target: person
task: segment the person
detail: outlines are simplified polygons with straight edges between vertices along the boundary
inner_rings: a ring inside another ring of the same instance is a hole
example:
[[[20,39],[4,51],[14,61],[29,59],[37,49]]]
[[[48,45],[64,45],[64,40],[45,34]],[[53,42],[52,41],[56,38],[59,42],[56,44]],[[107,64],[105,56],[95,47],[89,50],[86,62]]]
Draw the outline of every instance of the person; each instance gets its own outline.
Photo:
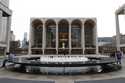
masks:
[[[13,61],[15,57],[15,54],[14,53],[10,53],[8,57],[9,62],[10,61]]]
[[[121,64],[122,54],[122,52],[121,51],[117,51],[116,54],[116,56],[117,64]]]
[[[7,52],[6,55],[8,56],[4,58],[6,59],[4,59],[1,67],[5,67],[6,63],[6,62],[11,61],[13,61],[15,57],[15,54]]]
[[[8,57],[10,54],[8,51],[6,54],[7,58],[6,56],[5,59],[4,59],[1,67],[5,67],[7,60],[8,62]]]

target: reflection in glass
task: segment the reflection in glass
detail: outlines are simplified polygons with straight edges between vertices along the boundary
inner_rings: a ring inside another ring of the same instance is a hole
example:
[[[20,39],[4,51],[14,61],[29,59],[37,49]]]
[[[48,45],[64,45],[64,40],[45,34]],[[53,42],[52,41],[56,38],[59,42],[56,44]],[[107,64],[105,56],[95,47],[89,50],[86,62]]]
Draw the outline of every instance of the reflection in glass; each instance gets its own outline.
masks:
[[[72,22],[71,36],[71,42],[72,48],[80,48],[81,46],[81,22],[78,20],[76,20]]]
[[[46,47],[49,48],[55,48],[56,46],[56,25],[54,21],[52,20],[48,20],[46,23]]]
[[[56,47],[55,43],[56,45],[56,28],[54,27],[47,27],[46,34],[46,38],[47,44],[46,42],[46,47],[55,48]]]
[[[36,27],[36,29],[34,31],[34,36],[35,34],[34,41],[34,46],[37,47],[41,47],[42,49],[42,26],[40,26]]]
[[[72,47],[81,47],[81,29],[79,28],[72,28],[71,32],[72,31],[71,39],[72,37]]]
[[[32,27],[33,33],[33,40],[32,47],[42,48],[42,35],[43,29],[42,25],[43,27],[42,21],[41,21],[38,19],[34,20],[32,23],[32,25],[33,29]]]
[[[91,20],[87,20],[85,23],[85,30],[84,28],[85,34],[85,47],[94,47],[94,38],[93,40],[94,34],[94,22]]]

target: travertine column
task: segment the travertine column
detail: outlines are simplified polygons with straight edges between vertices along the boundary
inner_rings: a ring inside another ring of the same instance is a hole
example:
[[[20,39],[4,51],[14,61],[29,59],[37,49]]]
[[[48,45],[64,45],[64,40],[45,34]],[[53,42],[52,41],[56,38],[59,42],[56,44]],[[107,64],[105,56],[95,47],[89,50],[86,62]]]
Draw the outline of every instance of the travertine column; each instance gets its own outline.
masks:
[[[2,31],[1,33],[2,29],[2,11],[0,9],[0,43],[1,41],[2,37],[1,39],[2,35]]]
[[[69,23],[69,54],[71,54],[71,46],[72,48],[71,43],[71,20]]]
[[[95,50],[95,52],[98,56],[99,53],[98,46],[98,40],[97,27],[97,23],[96,25],[97,21],[96,19],[93,19],[94,23],[94,26],[92,30],[93,30],[93,34],[92,32],[93,36],[93,44],[95,47],[94,46]]]
[[[56,21],[56,52],[57,50],[56,54],[58,54],[58,21]]]
[[[96,51],[97,56],[99,53],[98,43],[98,39],[97,28],[97,24],[95,24],[94,31],[95,36],[94,34],[95,38],[94,36],[95,40],[94,38],[95,41]],[[95,23],[97,23],[96,21]]]
[[[11,25],[11,16],[8,16],[7,19],[8,23],[7,24],[8,31],[7,32],[7,52],[9,52],[10,46],[10,37]]]
[[[43,35],[42,39],[43,37],[42,42],[43,56],[44,54],[44,53],[46,45],[46,36],[45,25],[45,21],[43,21],[43,33],[42,31]]]
[[[120,32],[119,23],[119,19],[117,14],[115,14],[116,24],[116,44],[117,50],[121,51],[120,50]]]
[[[84,34],[85,36],[84,29],[84,21],[83,20],[82,25],[81,38],[81,44],[83,49],[83,53],[84,55],[85,47],[85,38]]]

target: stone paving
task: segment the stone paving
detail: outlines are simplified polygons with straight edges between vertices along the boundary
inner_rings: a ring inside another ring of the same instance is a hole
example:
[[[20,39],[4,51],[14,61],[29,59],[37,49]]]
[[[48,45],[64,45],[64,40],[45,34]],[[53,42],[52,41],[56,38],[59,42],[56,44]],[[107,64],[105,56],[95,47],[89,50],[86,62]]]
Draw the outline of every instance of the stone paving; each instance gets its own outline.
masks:
[[[55,81],[39,81],[27,80],[22,80],[16,79],[4,78],[0,78],[0,83],[55,83]]]
[[[30,74],[24,73],[14,72],[7,70],[3,68],[0,68],[0,78],[10,78],[15,79],[26,80],[45,81],[55,81],[55,83],[74,83],[74,81],[80,81],[95,80],[102,80],[106,79],[121,78],[125,78],[125,57],[122,62],[123,68],[121,70],[107,73],[94,74],[84,75],[73,75],[75,76],[67,75],[40,75],[40,74],[38,75],[34,74]]]
[[[116,79],[111,79],[103,80],[99,80],[87,81],[74,81],[74,83],[125,83],[125,78],[114,78]]]

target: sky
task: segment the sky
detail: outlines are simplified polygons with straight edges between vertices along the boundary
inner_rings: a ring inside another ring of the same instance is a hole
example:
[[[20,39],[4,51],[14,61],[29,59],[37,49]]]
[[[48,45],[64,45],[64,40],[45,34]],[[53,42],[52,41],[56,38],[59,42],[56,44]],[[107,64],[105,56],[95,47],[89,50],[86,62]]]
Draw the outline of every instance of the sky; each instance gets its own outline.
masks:
[[[13,12],[12,17],[12,21],[11,28],[16,36],[16,40],[22,40],[24,35],[24,32],[27,32],[29,35],[30,23],[30,18],[33,17],[41,17],[39,18],[46,17],[80,17],[84,18],[89,17],[96,17],[97,19],[97,26],[98,36],[101,37],[110,37],[116,34],[115,16],[115,10],[119,8],[119,7],[125,3],[125,0],[10,0],[10,8]],[[122,16],[119,16],[120,26],[120,32],[123,34],[125,34],[125,17],[124,15],[120,15]]]

